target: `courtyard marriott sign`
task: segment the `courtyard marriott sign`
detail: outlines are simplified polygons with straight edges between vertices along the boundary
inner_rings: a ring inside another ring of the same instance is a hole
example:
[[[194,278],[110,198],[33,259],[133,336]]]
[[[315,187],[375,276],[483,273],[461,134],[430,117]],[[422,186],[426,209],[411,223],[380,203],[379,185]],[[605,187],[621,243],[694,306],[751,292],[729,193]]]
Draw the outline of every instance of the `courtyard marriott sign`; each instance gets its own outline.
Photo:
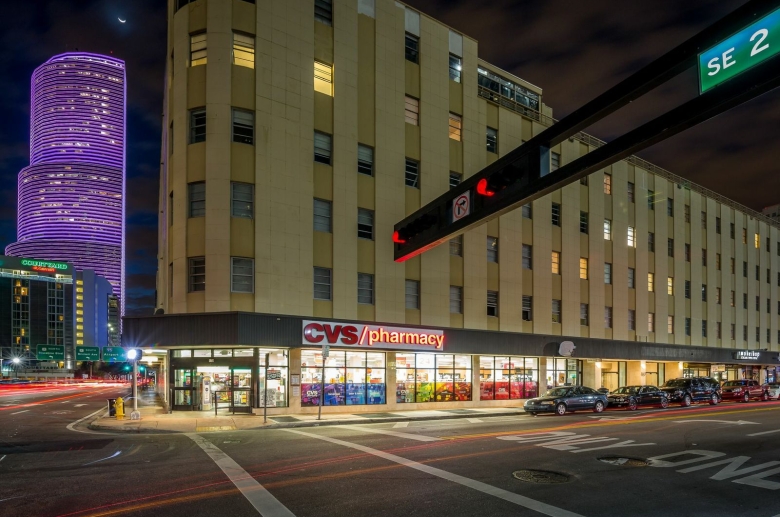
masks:
[[[758,360],[760,355],[760,351],[756,350],[740,350],[735,352],[734,358],[738,360]]]
[[[439,351],[443,349],[444,341],[444,332],[439,330],[393,327],[381,325],[314,321],[304,320],[302,324],[303,344],[320,345],[325,344],[350,347],[374,347],[410,350]]]

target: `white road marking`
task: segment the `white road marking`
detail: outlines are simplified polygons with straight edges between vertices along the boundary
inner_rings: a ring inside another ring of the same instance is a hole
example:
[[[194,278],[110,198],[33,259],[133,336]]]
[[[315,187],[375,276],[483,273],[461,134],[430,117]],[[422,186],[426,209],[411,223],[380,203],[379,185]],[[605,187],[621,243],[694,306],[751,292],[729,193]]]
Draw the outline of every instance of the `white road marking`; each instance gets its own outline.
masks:
[[[296,517],[293,513],[279,501],[231,458],[208,440],[195,433],[186,433],[219,467],[250,503],[263,517]]]
[[[111,433],[103,433],[95,431],[89,430],[84,430],[76,429],[75,426],[88,419],[102,412],[106,412],[108,410],[105,408],[101,408],[86,416],[67,425],[66,428],[71,431],[75,432],[79,432],[89,434],[113,434]]]
[[[408,426],[409,422],[408,421],[406,422],[399,422],[395,423],[394,428],[404,428]]]
[[[118,456],[121,454],[121,451],[116,451],[114,454],[108,457],[90,462],[86,464],[82,465],[83,466],[91,465],[100,462],[108,460]]]
[[[467,418],[466,420],[471,423],[479,423],[483,422],[481,419],[477,418]]]
[[[440,438],[422,435],[418,435],[371,428],[367,428],[359,426],[346,425],[341,427],[364,432],[380,434],[393,436],[426,442],[441,441],[442,439]]]
[[[375,449],[330,437],[292,429],[284,429],[284,431],[293,433],[308,437],[322,440],[358,450],[419,471],[441,478],[498,498],[552,517],[583,517],[579,514],[568,511],[479,481],[449,472]]]
[[[749,434],[746,436],[758,436],[763,435],[776,433],[780,432],[780,429],[776,430],[773,430],[755,433]],[[774,516],[776,517],[780,517],[780,516]]]
[[[10,415],[15,415],[19,414],[30,411],[28,410],[22,410],[24,411],[15,412],[17,413],[13,413]]]
[[[85,404],[75,404],[74,407],[81,407],[87,405]]]
[[[0,458],[0,462],[2,462],[6,457],[6,455],[4,455]]]
[[[695,419],[697,420],[692,420],[672,421],[675,423],[701,422],[711,422],[732,424],[739,425],[745,425],[749,424],[760,425],[759,423],[747,421],[740,420],[736,421],[720,420],[715,420]]]

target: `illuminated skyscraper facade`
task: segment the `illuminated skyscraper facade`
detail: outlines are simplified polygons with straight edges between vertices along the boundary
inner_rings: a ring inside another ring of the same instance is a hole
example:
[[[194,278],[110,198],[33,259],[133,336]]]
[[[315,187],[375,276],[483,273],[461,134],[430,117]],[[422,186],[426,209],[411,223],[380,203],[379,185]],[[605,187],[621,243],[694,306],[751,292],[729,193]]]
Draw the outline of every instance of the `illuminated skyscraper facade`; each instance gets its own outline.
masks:
[[[91,269],[108,280],[124,305],[124,236],[126,81],[124,61],[108,56],[76,52],[54,56],[34,71],[32,78],[30,164],[20,172],[18,180],[18,209],[17,242],[6,247],[6,255],[31,256],[43,259],[67,261],[79,269]]]

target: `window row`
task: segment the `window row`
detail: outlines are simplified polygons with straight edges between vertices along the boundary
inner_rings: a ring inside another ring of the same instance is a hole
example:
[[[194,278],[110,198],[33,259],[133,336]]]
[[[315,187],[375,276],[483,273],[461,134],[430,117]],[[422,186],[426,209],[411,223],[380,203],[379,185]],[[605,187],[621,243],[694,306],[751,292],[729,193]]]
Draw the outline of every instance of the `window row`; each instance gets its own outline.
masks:
[[[231,292],[242,293],[254,293],[254,259],[238,257],[231,257],[230,282],[231,288]],[[206,287],[206,257],[189,257],[187,264],[187,292],[198,292],[205,291]],[[173,295],[173,264],[169,264],[169,295]]]

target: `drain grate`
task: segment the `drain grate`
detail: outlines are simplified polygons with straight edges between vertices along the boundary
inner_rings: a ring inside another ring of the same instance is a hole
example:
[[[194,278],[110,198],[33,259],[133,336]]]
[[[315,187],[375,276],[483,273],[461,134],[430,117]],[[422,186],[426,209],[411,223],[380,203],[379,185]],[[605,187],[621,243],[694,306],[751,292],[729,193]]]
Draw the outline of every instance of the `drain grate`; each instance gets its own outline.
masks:
[[[539,484],[556,484],[565,483],[570,480],[570,476],[566,474],[550,471],[525,469],[513,472],[513,477],[521,481]]]
[[[610,456],[598,458],[599,461],[610,464],[618,466],[643,467],[649,465],[648,461],[643,459],[622,457],[616,456]]]

